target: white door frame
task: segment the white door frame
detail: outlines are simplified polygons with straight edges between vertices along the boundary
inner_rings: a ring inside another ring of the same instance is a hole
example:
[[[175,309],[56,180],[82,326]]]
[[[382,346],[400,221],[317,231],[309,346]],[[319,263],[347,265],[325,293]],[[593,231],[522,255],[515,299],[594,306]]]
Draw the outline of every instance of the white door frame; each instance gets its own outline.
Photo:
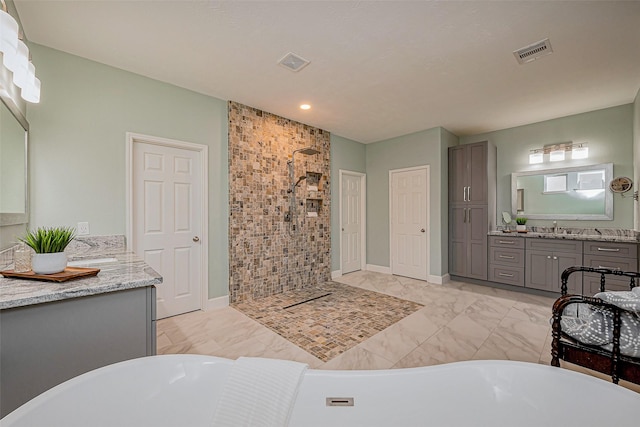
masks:
[[[360,231],[361,239],[361,261],[360,266],[362,271],[366,270],[366,174],[358,172],[340,169],[339,170],[339,193],[338,197],[339,213],[339,225],[340,233],[339,237],[340,253],[340,275],[342,275],[342,252],[343,248],[342,229],[342,187],[343,175],[350,175],[360,177],[360,192],[361,196],[360,217],[361,215],[360,221],[361,227]]]
[[[125,164],[126,170],[126,244],[130,251],[133,247],[133,237],[132,222],[134,206],[133,199],[133,148],[135,143],[142,143],[200,152],[201,162],[201,192],[200,196],[202,201],[200,215],[202,216],[201,253],[201,257],[200,310],[203,310],[208,299],[208,238],[209,234],[208,229],[208,146],[176,140],[128,132],[126,134],[126,160]]]
[[[393,273],[392,252],[393,248],[392,241],[393,230],[392,221],[393,192],[392,185],[392,173],[407,172],[418,170],[426,170],[426,192],[425,196],[427,205],[425,214],[426,214],[426,247],[427,251],[426,268],[427,278],[430,278],[430,258],[431,254],[430,241],[430,233],[431,229],[429,209],[430,211],[430,165],[422,165],[413,167],[389,170],[388,182],[389,188],[389,265],[389,269],[392,275]]]

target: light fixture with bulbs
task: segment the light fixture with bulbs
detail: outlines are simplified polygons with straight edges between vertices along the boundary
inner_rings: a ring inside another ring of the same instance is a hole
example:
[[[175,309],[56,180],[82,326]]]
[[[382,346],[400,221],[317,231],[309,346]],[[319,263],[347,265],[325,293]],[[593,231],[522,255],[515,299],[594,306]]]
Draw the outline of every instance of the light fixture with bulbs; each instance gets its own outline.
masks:
[[[300,109],[304,110],[308,110],[311,109],[311,105],[305,103],[300,105]]]
[[[547,155],[550,162],[564,161],[567,157],[567,153],[571,154],[570,160],[584,159],[588,158],[589,149],[586,142],[577,143],[569,142],[563,142],[565,143],[549,144],[539,148],[531,149],[529,153],[529,164],[538,164],[544,162]]]
[[[0,10],[0,53],[2,53],[2,66],[12,72],[12,80],[14,85],[21,89],[21,95],[24,100],[31,103],[38,103],[40,100],[40,81],[35,75],[35,67],[30,60],[29,50],[24,41],[20,39],[20,33],[17,21],[8,13],[6,4],[4,0],[0,0],[2,7]]]

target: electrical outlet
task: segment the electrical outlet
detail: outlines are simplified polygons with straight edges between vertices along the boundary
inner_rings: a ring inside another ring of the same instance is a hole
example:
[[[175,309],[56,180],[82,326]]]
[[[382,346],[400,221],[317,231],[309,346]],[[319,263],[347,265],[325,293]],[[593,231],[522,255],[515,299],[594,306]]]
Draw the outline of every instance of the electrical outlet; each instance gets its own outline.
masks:
[[[89,223],[87,222],[78,222],[77,227],[77,233],[79,236],[82,235],[88,235],[90,234]]]

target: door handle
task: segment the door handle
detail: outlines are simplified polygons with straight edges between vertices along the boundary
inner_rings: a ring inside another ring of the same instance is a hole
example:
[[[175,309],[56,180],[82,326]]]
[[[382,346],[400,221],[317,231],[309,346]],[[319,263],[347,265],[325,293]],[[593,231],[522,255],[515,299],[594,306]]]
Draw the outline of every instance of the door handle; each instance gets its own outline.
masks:
[[[420,230],[423,234],[425,231],[425,229],[423,228]]]
[[[193,242],[199,242],[199,240],[200,240],[198,236],[196,236],[192,238]]]

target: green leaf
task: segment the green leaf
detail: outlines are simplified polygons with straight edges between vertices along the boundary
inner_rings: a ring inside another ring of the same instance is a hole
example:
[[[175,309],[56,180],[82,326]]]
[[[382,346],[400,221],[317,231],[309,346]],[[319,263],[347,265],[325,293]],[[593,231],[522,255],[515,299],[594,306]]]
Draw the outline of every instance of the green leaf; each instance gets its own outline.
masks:
[[[75,229],[71,227],[40,227],[35,230],[27,230],[27,234],[19,240],[31,247],[36,253],[53,253],[62,252],[75,237]]]

